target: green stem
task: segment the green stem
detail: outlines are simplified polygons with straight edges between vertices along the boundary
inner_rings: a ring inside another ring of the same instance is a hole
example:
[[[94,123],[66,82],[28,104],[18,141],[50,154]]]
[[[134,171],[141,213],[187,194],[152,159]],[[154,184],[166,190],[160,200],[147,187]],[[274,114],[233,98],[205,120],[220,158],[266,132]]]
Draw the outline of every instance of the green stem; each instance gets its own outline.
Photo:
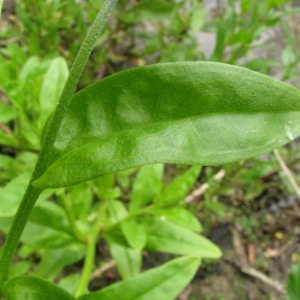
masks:
[[[3,0],[0,0],[0,19],[1,21],[1,16],[3,3]]]
[[[79,230],[74,217],[71,205],[69,200],[63,190],[63,192],[60,196],[61,202],[63,206],[65,212],[69,222],[73,235],[80,243],[87,244],[87,240],[85,236]]]
[[[76,299],[82,295],[87,292],[88,286],[90,279],[91,274],[93,270],[94,263],[95,257],[95,251],[96,245],[100,231],[101,231],[101,225],[105,211],[105,202],[101,202],[103,203],[100,203],[99,212],[98,216],[93,226],[92,231],[89,238],[84,265],[82,274],[75,295]]]
[[[22,201],[14,218],[1,253],[0,262],[0,285],[7,280],[8,276],[9,268],[17,248],[21,236],[31,212],[42,190],[31,185],[46,169],[51,159],[55,156],[54,143],[65,113],[71,101],[77,85],[92,50],[109,16],[118,0],[106,0],[100,10],[87,35],[76,57],[70,72],[68,79],[61,96],[57,107],[54,113],[45,126],[42,140],[41,151],[30,182],[26,192],[23,197]],[[0,0],[1,7],[4,0]]]
[[[29,185],[23,197],[21,204],[20,204],[9,231],[4,245],[1,253],[0,260],[0,285],[7,280],[10,266],[23,231],[28,219],[32,209],[34,206],[42,190],[35,187],[31,185]]]
[[[91,53],[98,38],[103,29],[104,26],[114,7],[118,0],[106,0],[96,17],[84,40],[71,68],[69,76],[60,98],[59,102],[54,113],[45,127],[42,140],[41,153],[39,157],[36,179],[44,172],[48,165],[51,158],[55,156],[54,149],[53,148],[56,137],[64,117],[65,112],[70,104],[80,78]]]

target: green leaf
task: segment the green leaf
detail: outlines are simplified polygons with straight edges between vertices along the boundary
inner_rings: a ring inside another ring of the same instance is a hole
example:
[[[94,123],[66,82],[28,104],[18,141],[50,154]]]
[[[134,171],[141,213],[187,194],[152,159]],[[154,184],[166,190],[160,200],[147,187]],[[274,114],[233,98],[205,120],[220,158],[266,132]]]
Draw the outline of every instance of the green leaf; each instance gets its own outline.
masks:
[[[55,229],[50,227],[40,225],[30,222],[28,222],[21,238],[21,241],[28,244],[40,249],[53,249],[65,247],[69,245],[77,242],[75,238],[69,234],[60,230]]]
[[[38,271],[36,275],[41,278],[53,281],[62,270],[63,268],[76,262],[77,262],[84,257],[86,250],[84,246],[79,244],[75,245],[73,244],[63,248],[57,249],[48,249],[42,253],[42,258],[39,265]]]
[[[5,122],[3,123],[13,120],[18,114],[18,113],[13,107],[6,105],[8,104],[0,103],[0,122]]]
[[[122,202],[115,200],[109,200],[107,206],[107,224],[113,224],[119,222],[124,219],[128,216],[128,212],[127,212],[126,208]]]
[[[58,205],[48,201],[44,201],[37,204],[32,210],[29,220],[33,223],[59,231],[67,234],[72,235],[72,232],[68,221],[65,214],[64,210],[59,206]]]
[[[143,225],[144,224],[139,223],[137,219],[127,219],[121,222],[121,229],[129,244],[132,248],[138,250],[142,250],[144,247],[146,243],[147,237],[146,231]]]
[[[96,300],[100,299],[107,300],[113,300],[117,299],[128,300],[151,300],[156,299],[173,300],[185,287],[193,277],[197,270],[200,264],[200,259],[193,257],[182,257],[173,260],[159,267],[149,270],[138,276],[120,282],[112,285],[100,291],[85,295],[79,298],[79,300]]]
[[[201,232],[202,231],[202,227],[198,220],[196,216],[182,207],[177,206],[175,207],[165,209],[161,209],[153,211],[151,212],[154,214],[171,221],[186,228],[197,232]]]
[[[199,175],[201,167],[197,166],[193,166],[187,171],[182,175],[175,178],[172,183],[167,186],[159,196],[155,199],[155,203],[159,205],[160,206],[168,206],[176,203],[181,200],[183,200],[190,190],[194,184],[196,180]]]
[[[12,265],[9,271],[9,277],[10,279],[16,277],[26,274],[31,268],[31,262],[27,261],[20,261]]]
[[[173,9],[174,9],[174,3],[167,3],[170,1],[162,0],[158,0],[154,1],[150,0],[145,0],[141,2],[140,2],[135,5],[134,5],[132,9],[127,11],[122,17],[122,21],[128,22],[129,23],[133,23],[142,22],[150,20],[158,20],[160,21],[166,18],[166,17],[170,17]]]
[[[0,217],[4,217],[13,216],[16,212],[20,203],[22,198],[30,179],[31,174],[29,173],[23,173],[12,180],[5,186],[2,188],[0,188]]]
[[[0,288],[0,295],[4,295],[6,300],[22,300],[26,299],[35,300],[52,300],[56,299],[71,300],[75,300],[75,298],[61,288],[52,283],[35,277],[27,276],[21,276],[10,280],[3,284]]]
[[[154,199],[160,191],[162,187],[162,178],[164,166],[161,164],[156,164],[152,165],[148,165],[141,167],[136,177],[134,182],[129,205],[130,213],[134,212]]]
[[[117,198],[121,196],[121,192],[119,188],[115,186],[115,174],[107,174],[109,175],[99,177],[98,179],[94,181],[93,189],[96,195],[100,198],[109,199],[113,199]]]
[[[53,249],[65,247],[75,244],[78,246],[78,243],[72,232],[64,211],[62,208],[52,202],[46,201],[40,201],[33,209],[31,213],[30,217],[23,234],[21,238],[22,241],[30,245],[32,245],[41,249]]]
[[[65,290],[71,294],[75,294],[76,290],[77,287],[80,280],[80,275],[76,273],[73,274],[69,275],[68,275],[64,277],[59,281],[58,285]]]
[[[40,93],[40,109],[41,111],[39,119],[41,125],[43,125],[48,117],[53,111],[58,101],[62,91],[67,79],[69,73],[67,63],[63,58],[59,57],[54,59],[51,64],[44,78]]]
[[[300,260],[299,258],[297,264],[293,265],[287,282],[287,300],[296,300],[300,299]]]
[[[86,222],[88,217],[89,212],[93,202],[93,196],[90,183],[82,183],[84,184],[77,185],[72,187],[67,190],[67,193],[65,197],[67,197],[67,202],[71,204],[72,213],[76,219]]]
[[[221,252],[218,247],[206,238],[174,223],[168,220],[164,217],[144,217],[142,220],[147,232],[147,242],[144,250],[153,251],[159,251],[172,253],[177,254],[181,254],[199,256],[205,258],[218,258],[221,256]]]
[[[213,165],[244,159],[263,154],[292,140],[300,134],[299,114],[300,116],[300,93],[298,89],[267,76],[240,67],[212,62],[185,62],[160,64],[127,70],[108,77],[88,87],[76,94],[67,111],[53,145],[45,143],[43,154],[47,156],[43,164],[38,166],[36,186],[43,188],[58,187],[71,185],[131,167],[154,163],[167,163]]]
[[[141,251],[122,246],[113,242],[108,242],[109,247],[111,254],[116,262],[117,267],[119,272],[123,279],[127,279],[135,276],[139,274],[141,268],[142,260],[142,255]]]
[[[17,139],[13,136],[6,133],[0,129],[0,144],[3,145],[14,147],[18,147],[18,143],[19,144]]]

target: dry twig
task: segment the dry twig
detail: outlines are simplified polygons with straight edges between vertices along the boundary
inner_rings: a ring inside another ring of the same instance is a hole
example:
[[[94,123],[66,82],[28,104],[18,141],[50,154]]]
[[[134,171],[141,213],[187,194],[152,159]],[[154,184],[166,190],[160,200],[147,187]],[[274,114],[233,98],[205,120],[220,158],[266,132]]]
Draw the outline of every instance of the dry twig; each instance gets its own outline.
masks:
[[[284,294],[285,290],[284,285],[277,281],[270,278],[261,272],[257,270],[250,266],[247,260],[247,257],[238,232],[236,229],[233,229],[233,243],[235,250],[238,255],[239,262],[238,266],[242,272],[259,280],[270,286],[271,286],[279,292]]]
[[[90,280],[94,279],[98,277],[108,270],[114,267],[116,264],[114,260],[112,260],[110,261],[94,271],[91,275]]]
[[[281,168],[289,181],[290,182],[298,197],[300,200],[300,189],[296,181],[291,172],[287,166],[285,162],[276,148],[275,150],[273,150],[275,156]],[[298,216],[300,216],[300,211],[298,206],[296,202],[294,202],[294,208],[297,215]]]

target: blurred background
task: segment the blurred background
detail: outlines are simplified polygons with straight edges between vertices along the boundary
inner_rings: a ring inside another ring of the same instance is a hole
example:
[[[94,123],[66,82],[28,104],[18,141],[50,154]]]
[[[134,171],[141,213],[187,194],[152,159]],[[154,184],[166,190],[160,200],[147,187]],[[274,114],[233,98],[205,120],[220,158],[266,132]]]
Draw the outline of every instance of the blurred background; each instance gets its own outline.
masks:
[[[254,159],[213,167],[203,167],[197,176],[195,183],[185,197],[181,199],[189,210],[199,218],[206,235],[224,251],[223,257],[217,261],[204,261],[195,278],[178,299],[232,300],[239,299],[286,299],[284,288],[292,265],[296,263],[300,252],[300,212],[299,203],[300,161],[299,138],[274,153],[270,153]],[[238,65],[266,74],[300,88],[299,48],[300,44],[300,1],[260,0],[173,0],[120,0],[108,24],[99,39],[81,79],[78,90],[104,77],[129,68],[162,62],[185,61],[215,61]],[[104,0],[4,0],[0,29],[0,199],[9,199],[0,203],[0,245],[3,240],[37,157],[42,127],[55,105],[76,54],[90,25]],[[49,249],[44,250],[45,242],[54,238],[34,217],[31,226],[24,235],[13,272],[18,275],[25,274],[38,270],[40,276],[58,282],[65,287],[70,282],[65,280],[82,268],[80,251],[76,252],[76,259],[62,263],[51,274],[44,257]],[[140,169],[133,169],[109,178],[105,193],[127,205]],[[91,213],[90,209],[95,198],[104,196],[90,182],[83,188],[69,188],[66,193],[75,197],[74,204],[83,205],[77,198],[80,193],[88,199],[89,206],[85,208],[87,217]],[[115,267],[111,266],[91,282],[91,288],[97,289],[120,279]],[[155,266],[170,259],[171,255],[158,253],[144,253],[143,269]],[[164,165],[163,181],[165,185],[187,170],[187,166]],[[110,257],[106,245],[100,240],[96,256],[109,263]],[[44,196],[55,201],[61,196],[52,192]],[[82,217],[77,209],[78,220]],[[48,106],[42,99],[47,99]]]

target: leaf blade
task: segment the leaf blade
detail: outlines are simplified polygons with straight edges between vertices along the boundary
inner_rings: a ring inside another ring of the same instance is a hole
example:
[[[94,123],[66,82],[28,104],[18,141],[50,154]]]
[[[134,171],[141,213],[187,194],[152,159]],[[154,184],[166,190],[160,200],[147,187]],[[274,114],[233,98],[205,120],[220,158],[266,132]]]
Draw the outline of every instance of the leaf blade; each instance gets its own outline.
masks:
[[[200,264],[200,259],[195,257],[180,257],[154,269],[147,271],[140,275],[118,283],[108,287],[98,292],[93,293],[80,297],[79,300],[92,300],[100,299],[111,300],[118,299],[122,294],[122,300],[144,300],[159,299],[172,300],[179,294],[193,277]]]
[[[189,63],[169,63],[137,68],[118,73],[91,86],[76,94],[66,114],[54,145],[54,150],[49,156],[45,172],[33,183],[40,187],[57,187],[70,185],[95,178],[105,174],[144,164],[158,163],[171,163],[213,165],[260,155],[288,142],[300,134],[298,122],[300,107],[300,92],[293,87],[261,74],[239,67],[209,62],[191,62]]]
[[[25,299],[40,300],[63,299],[68,300],[76,300],[71,295],[61,288],[52,283],[35,277],[29,276],[21,276],[12,279],[3,284],[0,289],[1,294],[5,295],[6,299],[11,300],[21,300]]]

